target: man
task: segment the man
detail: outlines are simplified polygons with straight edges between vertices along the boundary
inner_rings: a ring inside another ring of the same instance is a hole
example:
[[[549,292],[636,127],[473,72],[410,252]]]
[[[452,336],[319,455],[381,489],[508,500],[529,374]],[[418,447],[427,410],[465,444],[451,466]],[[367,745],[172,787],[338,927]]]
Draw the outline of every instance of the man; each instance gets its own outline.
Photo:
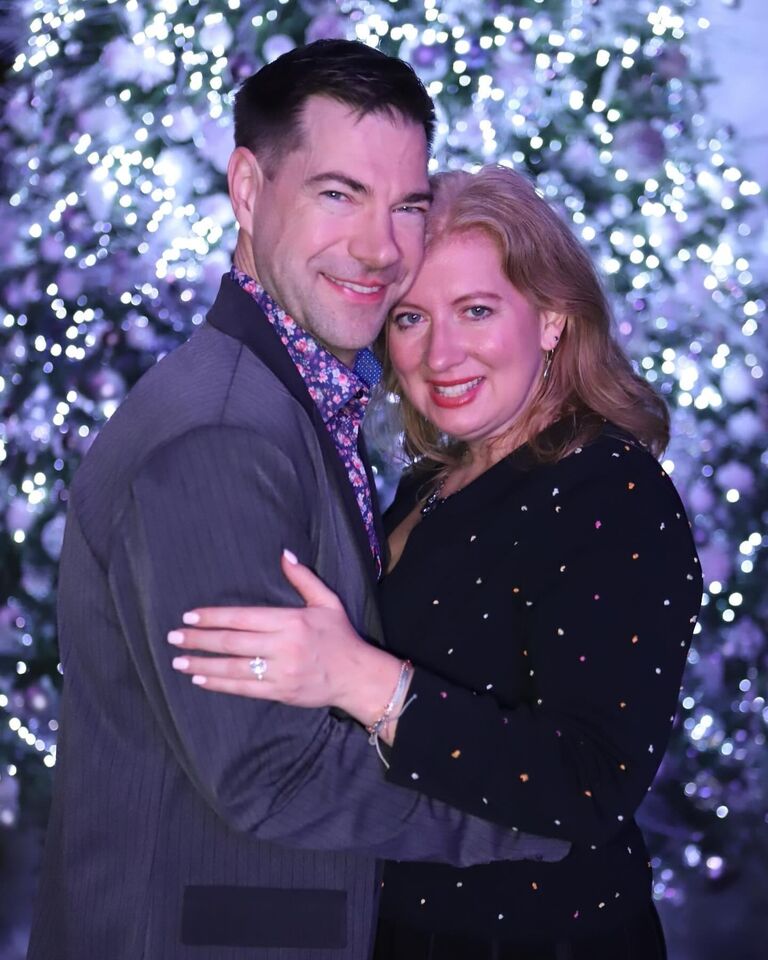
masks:
[[[505,835],[505,831],[383,782],[378,758],[354,724],[325,710],[295,709],[203,692],[173,670],[166,635],[185,611],[199,605],[298,604],[279,569],[282,548],[294,548],[340,596],[360,632],[380,639],[373,592],[383,550],[369,473],[356,436],[367,391],[350,367],[376,335],[390,306],[407,288],[420,264],[429,192],[426,169],[432,105],[409,67],[359,44],[328,40],[288,54],[250,78],[237,96],[236,145],[229,168],[230,193],[240,229],[232,274],[225,278],[206,325],[142,379],[94,444],[73,485],[60,579],[60,637],[65,679],[59,769],[29,960],[184,960],[344,958],[362,960],[370,953],[377,887],[376,857],[439,860],[461,864],[528,855],[562,856],[563,844]]]

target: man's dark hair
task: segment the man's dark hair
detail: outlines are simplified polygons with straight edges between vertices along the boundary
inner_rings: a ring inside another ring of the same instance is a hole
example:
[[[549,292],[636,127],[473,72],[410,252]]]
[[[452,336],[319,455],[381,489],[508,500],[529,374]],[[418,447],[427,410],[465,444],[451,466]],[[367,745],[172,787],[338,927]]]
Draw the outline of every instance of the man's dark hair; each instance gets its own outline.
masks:
[[[399,116],[424,127],[428,145],[431,146],[435,123],[434,106],[422,83],[410,65],[357,41],[327,39],[316,41],[287,52],[246,79],[236,94],[234,112],[236,145],[247,147],[261,160],[268,176],[273,175],[277,160],[301,144],[301,115],[307,100],[313,96],[326,96],[349,106],[361,116],[372,113],[383,113],[395,118]]]

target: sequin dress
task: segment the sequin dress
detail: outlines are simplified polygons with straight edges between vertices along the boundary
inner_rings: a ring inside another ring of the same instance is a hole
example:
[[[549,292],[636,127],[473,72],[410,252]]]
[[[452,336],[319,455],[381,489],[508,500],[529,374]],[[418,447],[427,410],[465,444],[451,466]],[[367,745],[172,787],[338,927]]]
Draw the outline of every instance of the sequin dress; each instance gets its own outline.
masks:
[[[381,916],[419,929],[498,938],[510,942],[548,942],[609,931],[650,906],[651,875],[646,847],[634,816],[651,783],[670,738],[683,669],[700,604],[702,579],[689,524],[675,487],[656,460],[639,444],[608,425],[598,439],[555,464],[537,465],[523,447],[428,513],[412,531],[398,564],[382,583],[383,614],[390,647],[417,665],[411,690],[417,697],[400,721],[387,778],[509,827],[569,839],[573,852],[561,863],[509,862],[464,869],[428,864],[386,864]],[[405,478],[386,519],[390,531],[412,510],[424,486],[424,474]]]

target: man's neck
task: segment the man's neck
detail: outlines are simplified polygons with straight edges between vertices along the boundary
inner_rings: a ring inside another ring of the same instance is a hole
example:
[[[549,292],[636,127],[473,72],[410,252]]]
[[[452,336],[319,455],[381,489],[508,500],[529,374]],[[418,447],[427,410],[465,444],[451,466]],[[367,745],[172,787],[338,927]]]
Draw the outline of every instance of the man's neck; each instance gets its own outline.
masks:
[[[284,306],[265,288],[258,275],[251,250],[238,239],[233,257],[233,264],[236,269],[257,282],[274,301],[287,313]],[[332,347],[319,338],[310,327],[299,322],[296,318],[291,318],[329,352],[349,368],[353,370],[358,351]]]
[[[236,269],[252,278],[261,285],[261,282],[258,276],[252,250],[249,244],[245,241],[242,230],[238,235],[237,241],[233,257],[233,264]]]

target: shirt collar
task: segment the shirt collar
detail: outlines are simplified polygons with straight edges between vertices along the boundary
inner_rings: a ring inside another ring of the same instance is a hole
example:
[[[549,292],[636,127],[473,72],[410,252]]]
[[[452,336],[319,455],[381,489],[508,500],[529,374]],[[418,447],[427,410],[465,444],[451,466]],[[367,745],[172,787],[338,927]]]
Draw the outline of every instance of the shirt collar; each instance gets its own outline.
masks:
[[[309,333],[292,319],[264,289],[257,281],[233,266],[229,276],[255,300],[280,338],[305,383],[323,418],[326,423],[336,415],[342,408],[356,399],[365,407],[370,395],[370,390],[381,378],[381,365],[371,350],[367,349],[358,352],[353,369],[350,369],[324,347]]]

